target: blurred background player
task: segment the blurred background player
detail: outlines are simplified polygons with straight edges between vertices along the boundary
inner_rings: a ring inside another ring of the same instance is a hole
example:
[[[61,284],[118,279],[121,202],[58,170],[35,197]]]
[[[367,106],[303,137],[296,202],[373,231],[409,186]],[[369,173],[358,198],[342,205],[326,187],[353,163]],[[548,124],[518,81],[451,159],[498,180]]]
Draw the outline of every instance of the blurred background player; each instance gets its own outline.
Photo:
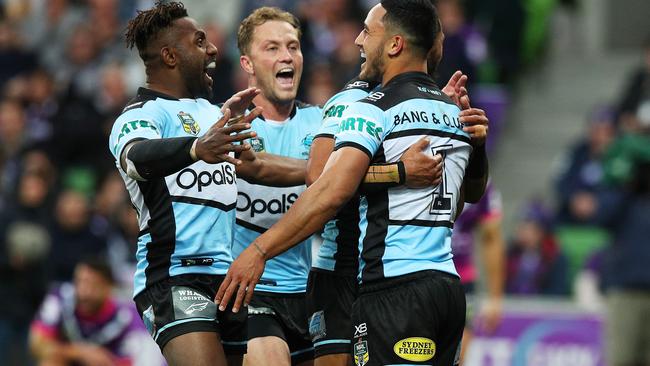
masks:
[[[30,348],[39,364],[48,366],[77,364],[82,365],[117,365],[121,366],[134,365],[164,365],[163,360],[143,325],[134,306],[117,300],[113,295],[114,281],[110,268],[105,261],[95,258],[89,258],[81,261],[75,266],[73,283],[63,283],[48,294],[31,326],[30,339]]]
[[[489,182],[485,192],[479,203],[466,203],[462,212],[456,220],[452,237],[452,249],[454,256],[454,262],[468,297],[467,316],[461,351],[461,364],[464,359],[464,355],[470,345],[473,333],[473,327],[480,326],[488,333],[492,332],[499,324],[502,311],[505,274],[505,246],[503,241],[501,224],[502,216],[502,206],[500,194]],[[474,264],[476,254],[480,254],[482,268],[486,275],[484,280],[487,288],[487,298],[479,303],[476,291],[479,281],[478,268]],[[479,324],[473,320],[480,320]]]

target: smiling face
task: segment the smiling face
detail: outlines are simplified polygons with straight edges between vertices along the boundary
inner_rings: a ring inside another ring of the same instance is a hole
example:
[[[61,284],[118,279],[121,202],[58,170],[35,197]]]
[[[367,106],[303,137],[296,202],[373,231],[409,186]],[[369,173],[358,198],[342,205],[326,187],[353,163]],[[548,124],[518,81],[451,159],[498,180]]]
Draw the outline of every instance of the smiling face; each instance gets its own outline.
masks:
[[[290,24],[284,21],[276,20],[271,20],[255,27],[248,54],[241,56],[241,65],[251,78],[252,86],[256,86],[262,90],[262,96],[274,103],[286,104],[292,102],[296,97],[303,68],[303,57],[300,46],[298,31]]]
[[[359,48],[361,53],[361,57],[364,61],[361,65],[361,70],[359,76],[362,80],[375,81],[381,80],[385,64],[383,51],[386,31],[382,21],[382,18],[387,11],[379,4],[370,10],[364,23],[364,28],[356,38],[355,43]]]
[[[174,21],[174,33],[176,37],[175,47],[177,51],[177,55],[179,59],[177,65],[182,79],[191,97],[196,98],[208,98],[212,92],[213,81],[208,72],[216,66],[217,49],[213,44],[206,40],[205,30],[199,29],[195,20],[186,17]]]

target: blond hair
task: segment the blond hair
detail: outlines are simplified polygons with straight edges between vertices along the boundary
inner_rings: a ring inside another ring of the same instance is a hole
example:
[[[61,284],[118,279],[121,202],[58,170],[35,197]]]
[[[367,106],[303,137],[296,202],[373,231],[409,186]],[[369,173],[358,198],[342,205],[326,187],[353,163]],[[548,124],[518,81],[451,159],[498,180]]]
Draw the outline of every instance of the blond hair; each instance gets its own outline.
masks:
[[[240,23],[237,35],[237,44],[241,55],[249,54],[255,28],[269,21],[283,21],[288,23],[295,29],[296,29],[299,40],[302,35],[299,20],[292,14],[276,7],[261,7],[255,10]]]

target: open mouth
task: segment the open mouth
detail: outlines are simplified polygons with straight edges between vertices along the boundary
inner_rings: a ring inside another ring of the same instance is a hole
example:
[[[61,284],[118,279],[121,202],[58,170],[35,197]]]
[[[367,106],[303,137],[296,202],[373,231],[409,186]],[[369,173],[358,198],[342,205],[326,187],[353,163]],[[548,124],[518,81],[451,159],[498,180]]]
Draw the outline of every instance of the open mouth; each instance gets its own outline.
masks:
[[[366,55],[364,51],[361,51],[360,54],[361,62],[362,64],[366,62]]]
[[[276,74],[276,78],[281,86],[289,87],[293,87],[294,82],[293,81],[295,72],[293,68],[287,68],[289,67],[279,70]]]
[[[208,63],[204,69],[204,72],[206,77],[209,81],[210,84],[212,84],[212,78],[210,75],[210,74],[216,67],[216,62],[214,61],[212,61]]]

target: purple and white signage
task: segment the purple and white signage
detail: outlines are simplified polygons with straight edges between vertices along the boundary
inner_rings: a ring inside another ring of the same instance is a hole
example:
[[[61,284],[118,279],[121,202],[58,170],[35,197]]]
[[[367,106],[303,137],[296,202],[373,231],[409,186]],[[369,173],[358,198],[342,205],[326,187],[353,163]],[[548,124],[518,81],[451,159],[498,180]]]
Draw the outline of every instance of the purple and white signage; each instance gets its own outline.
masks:
[[[603,350],[603,323],[601,318],[592,314],[568,314],[524,313],[506,312],[500,326],[494,333],[488,335],[477,332],[466,356],[465,366],[605,366],[605,361]]]

